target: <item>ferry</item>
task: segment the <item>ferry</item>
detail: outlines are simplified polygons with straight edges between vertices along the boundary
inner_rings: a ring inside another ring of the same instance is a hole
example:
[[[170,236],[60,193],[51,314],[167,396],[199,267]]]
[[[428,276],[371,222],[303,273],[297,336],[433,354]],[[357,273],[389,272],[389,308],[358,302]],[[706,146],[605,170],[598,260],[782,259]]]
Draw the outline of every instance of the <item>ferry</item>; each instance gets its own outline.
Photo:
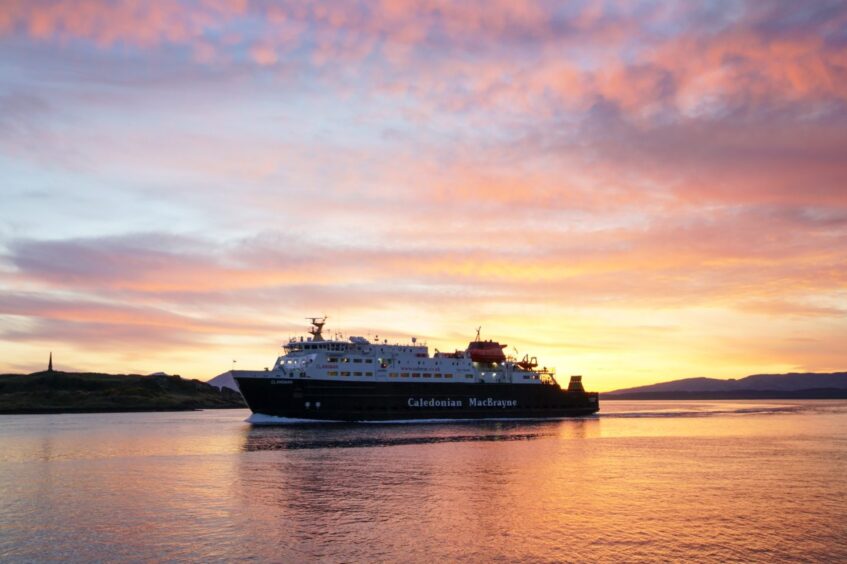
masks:
[[[310,335],[291,339],[283,346],[284,354],[278,357],[272,369],[261,370],[233,370],[232,375],[252,413],[297,420],[338,421],[342,422],[446,419],[535,419],[586,416],[599,411],[599,394],[584,391],[581,376],[572,376],[566,389],[558,385],[553,369],[540,368],[535,357],[524,356],[522,360],[505,356],[505,344],[490,340],[481,340],[479,328],[476,337],[463,351],[429,353],[429,348],[412,337],[410,343],[401,344],[359,336],[324,338],[323,329],[326,322],[324,318],[306,318],[311,322]]]

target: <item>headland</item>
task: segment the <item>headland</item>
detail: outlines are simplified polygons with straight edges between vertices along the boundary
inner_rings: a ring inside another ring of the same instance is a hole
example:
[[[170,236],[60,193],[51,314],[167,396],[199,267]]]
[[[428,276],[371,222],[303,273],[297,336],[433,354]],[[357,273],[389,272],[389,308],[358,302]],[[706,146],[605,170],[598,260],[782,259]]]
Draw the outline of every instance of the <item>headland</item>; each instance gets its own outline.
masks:
[[[186,380],[177,375],[154,374],[150,375],[67,372],[49,370],[28,374],[0,374],[0,414],[47,413],[125,412],[140,411],[177,411],[220,408],[242,408],[246,406],[240,394],[227,388],[220,389],[198,380]]]

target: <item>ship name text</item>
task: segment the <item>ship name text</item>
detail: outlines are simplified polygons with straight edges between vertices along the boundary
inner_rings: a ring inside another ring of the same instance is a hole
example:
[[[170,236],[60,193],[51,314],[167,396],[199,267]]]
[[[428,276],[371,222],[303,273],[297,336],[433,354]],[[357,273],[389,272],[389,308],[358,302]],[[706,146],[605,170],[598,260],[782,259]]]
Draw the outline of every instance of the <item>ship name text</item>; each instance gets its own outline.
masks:
[[[408,398],[407,405],[410,407],[463,407],[463,403],[462,400],[456,400],[449,398]]]
[[[407,401],[407,407],[417,408],[436,407],[460,408],[464,407],[464,401],[460,399],[444,398],[418,398],[410,397]],[[517,407],[519,401],[512,399],[478,398],[468,398],[468,407],[491,408],[502,408]]]
[[[490,397],[485,399],[477,398],[469,398],[469,407],[498,407],[502,408],[513,407],[517,407],[517,400],[509,399],[495,399]]]

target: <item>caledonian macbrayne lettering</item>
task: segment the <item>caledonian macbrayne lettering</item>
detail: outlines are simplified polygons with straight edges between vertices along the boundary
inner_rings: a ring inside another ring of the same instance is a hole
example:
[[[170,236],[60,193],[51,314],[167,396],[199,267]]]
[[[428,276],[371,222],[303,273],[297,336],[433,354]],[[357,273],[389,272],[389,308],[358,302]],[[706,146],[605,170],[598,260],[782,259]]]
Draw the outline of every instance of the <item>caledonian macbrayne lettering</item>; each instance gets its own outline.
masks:
[[[449,398],[413,398],[408,398],[407,405],[414,408],[429,407],[437,407],[460,408],[464,406],[463,400],[457,400]],[[498,407],[502,408],[517,407],[518,403],[517,400],[507,400],[490,398],[468,398],[468,407]]]

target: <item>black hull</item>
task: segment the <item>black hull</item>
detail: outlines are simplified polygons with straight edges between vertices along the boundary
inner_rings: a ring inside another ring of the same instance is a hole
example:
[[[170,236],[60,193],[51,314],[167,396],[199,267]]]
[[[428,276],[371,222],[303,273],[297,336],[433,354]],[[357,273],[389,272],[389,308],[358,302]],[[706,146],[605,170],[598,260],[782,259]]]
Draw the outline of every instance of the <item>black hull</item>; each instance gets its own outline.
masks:
[[[337,381],[304,379],[294,380],[243,377],[235,376],[246,403],[254,413],[297,419],[341,421],[376,421],[442,419],[543,418],[583,416],[595,413],[600,407],[597,393],[564,390],[554,385],[493,384]]]

